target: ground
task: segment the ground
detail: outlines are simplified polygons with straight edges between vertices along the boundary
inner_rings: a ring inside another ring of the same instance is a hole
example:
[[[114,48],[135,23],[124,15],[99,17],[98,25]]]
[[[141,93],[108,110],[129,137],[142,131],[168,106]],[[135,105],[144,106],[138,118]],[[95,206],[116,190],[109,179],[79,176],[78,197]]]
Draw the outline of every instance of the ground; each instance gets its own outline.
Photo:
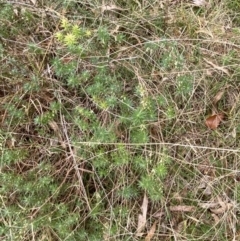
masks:
[[[103,1],[89,0],[66,0],[40,1],[31,0],[27,1],[0,1],[0,119],[1,123],[0,136],[1,159],[0,166],[0,240],[6,240],[103,241],[206,240],[223,241],[240,239],[239,209],[240,191],[240,142],[240,64],[240,3],[236,0],[214,1],[148,0],[107,0]]]

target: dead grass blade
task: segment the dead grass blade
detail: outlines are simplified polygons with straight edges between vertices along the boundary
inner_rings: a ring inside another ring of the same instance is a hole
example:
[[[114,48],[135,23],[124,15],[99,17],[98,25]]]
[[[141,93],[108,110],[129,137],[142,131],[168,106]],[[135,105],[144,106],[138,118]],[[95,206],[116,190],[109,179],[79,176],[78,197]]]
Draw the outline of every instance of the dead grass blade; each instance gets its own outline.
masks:
[[[181,205],[177,205],[179,206],[171,206],[169,207],[170,211],[177,212],[191,212],[195,211],[195,207],[193,206]]]
[[[215,64],[209,60],[208,60],[205,58],[203,58],[205,62],[212,66],[213,68],[223,72],[229,76],[230,76],[230,73],[229,72],[225,67],[219,66]]]

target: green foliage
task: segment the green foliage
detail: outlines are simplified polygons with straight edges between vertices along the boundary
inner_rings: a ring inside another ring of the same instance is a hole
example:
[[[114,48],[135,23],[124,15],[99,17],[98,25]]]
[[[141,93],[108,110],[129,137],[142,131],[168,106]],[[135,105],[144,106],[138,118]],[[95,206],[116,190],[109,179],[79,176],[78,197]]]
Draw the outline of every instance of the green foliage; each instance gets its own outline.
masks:
[[[27,155],[27,154],[26,150],[17,149],[15,150],[16,149],[10,150],[12,149],[7,150],[9,149],[4,149],[1,156],[1,164],[2,166],[6,165],[10,165],[18,162],[25,159]]]
[[[12,28],[9,32],[9,28],[7,23],[10,22],[14,21],[14,10],[12,4],[0,3],[0,17],[1,15],[0,24],[0,32],[2,36],[6,38],[10,37],[14,30]]]
[[[59,77],[65,78],[71,76],[73,76],[74,73],[76,73],[77,66],[77,62],[75,61],[70,61],[69,63],[65,63],[58,57],[56,57],[53,61],[53,65],[55,72],[55,74]]]
[[[163,158],[161,161],[154,166],[153,167],[150,173],[146,175],[142,175],[141,179],[139,182],[139,184],[140,188],[144,189],[149,195],[152,201],[158,201],[162,199],[163,195],[163,187],[162,182],[168,173],[167,163]]]
[[[44,113],[40,115],[39,115],[34,119],[34,123],[37,125],[43,125],[43,126],[48,124],[48,123],[54,119],[55,114],[52,112],[48,111]]]
[[[124,165],[128,165],[130,161],[131,157],[130,154],[124,146],[119,146],[116,151],[111,154],[112,160],[115,167],[119,166],[123,167]]]
[[[82,28],[76,24],[72,24],[67,18],[63,18],[61,21],[61,24],[62,30],[57,32],[55,35],[58,40],[59,41],[64,44],[68,47],[70,48],[76,46],[86,37],[90,37],[92,33],[91,30]]]
[[[152,201],[158,201],[162,199],[163,195],[163,188],[161,182],[158,182],[153,175],[149,175],[145,176],[142,176],[140,181],[139,182],[139,186],[144,190],[146,190],[150,197]]]
[[[110,35],[108,29],[105,27],[100,26],[97,32],[97,37],[101,44],[103,45],[107,45],[110,39]]]
[[[116,138],[113,132],[111,127],[106,128],[104,127],[99,126],[95,126],[93,130],[93,135],[92,140],[93,142],[106,143],[104,142],[109,143],[113,143],[115,142],[115,138]]]
[[[144,156],[140,155],[136,155],[135,157],[134,155],[132,162],[133,168],[135,171],[139,171],[140,173],[146,171],[148,167],[149,164],[147,160]]]
[[[141,128],[135,128],[131,130],[130,134],[130,138],[132,143],[147,143],[148,141],[148,132],[146,128],[147,127],[141,126],[139,127]]]
[[[153,171],[156,175],[157,176],[161,178],[165,178],[166,174],[167,176],[168,171],[167,167],[165,163],[159,162],[161,163],[158,163],[154,169],[153,170]]]
[[[163,42],[162,41],[160,45],[163,50],[163,54],[160,60],[160,64],[164,70],[168,70],[175,69],[181,70],[181,69],[184,64],[185,60],[184,61],[183,51],[179,49],[179,47],[176,42],[169,41],[166,39],[167,40]]]
[[[81,83],[81,79],[80,76],[76,75],[70,75],[67,79],[67,83],[69,87],[74,88],[75,88],[79,87]]]
[[[37,76],[33,76],[30,81],[25,83],[23,87],[26,92],[38,92],[40,89],[41,85],[41,81]]]
[[[170,107],[167,108],[166,113],[166,117],[169,119],[171,119],[175,117],[176,116],[175,109],[174,108],[170,106]]]
[[[181,75],[183,76],[178,76],[177,81],[177,90],[176,92],[181,95],[186,96],[190,95],[192,93],[193,87],[193,80],[191,75]]]
[[[21,237],[17,235],[25,235],[28,231],[32,229],[35,231],[43,229],[47,225],[51,227],[63,239],[71,236],[72,227],[79,222],[79,215],[73,213],[67,216],[65,214],[71,212],[66,204],[62,203],[57,205],[54,205],[55,200],[59,200],[59,198],[66,190],[67,186],[65,185],[61,188],[59,188],[59,183],[51,177],[50,172],[51,172],[49,164],[43,163],[32,170],[27,172],[24,177],[21,175],[11,172],[5,173],[1,176],[0,181],[5,184],[0,189],[1,195],[4,195],[4,202],[9,198],[13,200],[8,205],[7,213],[3,214],[6,218],[10,218],[12,225],[5,227],[4,234],[11,233],[15,239]],[[32,216],[35,211],[38,213],[33,220],[29,219],[28,217],[32,212]],[[50,196],[52,201],[46,202]],[[15,231],[14,226],[19,228]],[[21,229],[21,233],[16,231]],[[19,157],[17,161],[20,161]],[[18,205],[15,204],[17,201]],[[63,219],[64,221],[64,227],[63,224]]]
[[[43,55],[44,53],[44,49],[39,46],[35,43],[33,42],[34,43],[29,43],[28,45],[28,49],[29,53],[39,55]]]
[[[118,194],[121,198],[126,199],[131,199],[135,198],[139,195],[139,191],[137,187],[133,186],[127,186],[125,187],[124,187],[120,190],[119,190]]]
[[[6,108],[6,110],[8,114],[8,118],[4,121],[7,123],[17,124],[21,123],[24,119],[26,115],[24,106],[22,107],[17,107],[17,106],[13,104],[15,103],[9,103],[11,104],[7,104],[5,110]]]
[[[226,0],[227,6],[232,12],[233,18],[234,23],[237,25],[239,25],[240,21],[239,11],[240,9],[240,5],[239,1],[235,0],[232,1],[228,0],[227,2]]]

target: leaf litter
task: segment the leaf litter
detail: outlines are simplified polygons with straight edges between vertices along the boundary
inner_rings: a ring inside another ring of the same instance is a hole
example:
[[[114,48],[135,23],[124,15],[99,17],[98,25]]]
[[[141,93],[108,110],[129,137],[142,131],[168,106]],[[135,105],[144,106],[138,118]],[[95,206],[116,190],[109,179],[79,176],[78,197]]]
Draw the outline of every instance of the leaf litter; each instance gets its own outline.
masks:
[[[223,113],[219,113],[208,117],[205,122],[206,126],[211,129],[214,130],[216,129],[224,118],[224,114]]]
[[[153,237],[155,233],[156,229],[157,221],[155,221],[148,233],[146,237],[145,236],[145,241],[150,241]]]
[[[144,195],[143,202],[141,208],[142,214],[139,214],[138,219],[138,224],[136,234],[136,236],[142,236],[143,234],[142,232],[146,224],[147,216],[148,203],[148,199],[146,195],[146,192]]]

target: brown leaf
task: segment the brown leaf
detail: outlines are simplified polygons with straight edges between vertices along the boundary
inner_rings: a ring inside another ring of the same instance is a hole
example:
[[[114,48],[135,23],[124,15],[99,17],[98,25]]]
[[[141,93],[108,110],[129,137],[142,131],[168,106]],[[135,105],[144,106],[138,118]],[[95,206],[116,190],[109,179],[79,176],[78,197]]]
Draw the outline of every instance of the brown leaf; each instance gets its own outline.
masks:
[[[181,194],[177,192],[173,193],[173,198],[180,203],[182,202],[183,198]]]
[[[219,91],[215,96],[213,99],[213,104],[216,105],[217,103],[222,97],[224,93],[224,91]]]
[[[158,218],[160,218],[165,215],[165,212],[161,211],[155,213],[154,212],[153,217]]]
[[[116,4],[112,4],[110,5],[102,5],[101,8],[102,12],[107,11],[117,11],[115,10],[123,11],[128,9],[124,9],[115,5]]]
[[[212,213],[211,216],[213,217],[215,224],[215,225],[219,223],[220,219],[216,214]]]
[[[142,231],[146,224],[147,211],[148,205],[148,199],[145,193],[143,200],[142,207],[141,205],[142,214],[139,214],[138,219],[138,225],[136,233],[137,236],[141,236],[143,235]]]
[[[198,203],[198,204],[201,208],[206,209],[215,208],[219,206],[219,203],[217,202],[206,202],[204,203]]]
[[[36,5],[36,0],[31,0],[32,4],[35,5]]]
[[[59,134],[59,128],[56,122],[55,121],[51,121],[48,123],[49,125],[55,133]]]
[[[212,186],[208,184],[207,185],[204,191],[203,190],[203,194],[208,196],[212,194]]]
[[[220,113],[213,115],[207,118],[205,122],[206,126],[213,130],[217,128],[222,120],[223,120],[224,116],[224,114],[223,113]]]
[[[179,223],[178,224],[176,230],[179,234],[184,234],[185,230],[186,231],[187,222],[188,221],[184,220]]]
[[[226,203],[220,203],[221,207],[217,209],[210,209],[211,212],[215,214],[222,214],[224,213],[233,207],[233,204],[229,203],[224,204]]]
[[[208,159],[206,159],[199,163],[199,166],[198,164],[197,169],[203,174],[203,178],[202,176],[200,183],[204,182],[205,183],[210,181],[207,179],[211,179],[211,177],[215,177],[215,169]]]
[[[155,221],[153,225],[149,231],[146,237],[145,236],[145,241],[150,241],[154,235],[155,231],[156,231],[156,227],[157,221]]]
[[[193,206],[180,205],[178,206],[171,206],[169,207],[170,211],[177,212],[191,212],[195,210],[195,207]]]
[[[217,199],[218,203],[220,207],[221,208],[211,208],[210,211],[215,214],[222,214],[229,210],[233,207],[233,204],[231,203],[226,202],[228,201],[223,201],[221,197],[218,196]]]

